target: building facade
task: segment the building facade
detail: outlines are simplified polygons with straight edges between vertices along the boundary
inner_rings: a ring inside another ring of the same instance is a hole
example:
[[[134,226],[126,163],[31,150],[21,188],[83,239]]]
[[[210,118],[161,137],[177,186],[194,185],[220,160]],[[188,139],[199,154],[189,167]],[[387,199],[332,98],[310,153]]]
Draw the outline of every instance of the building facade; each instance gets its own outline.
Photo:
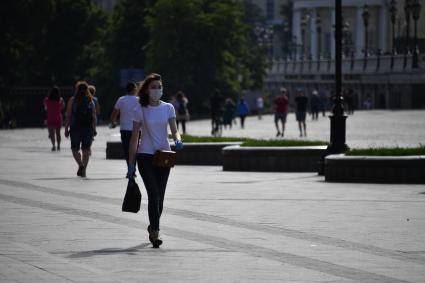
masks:
[[[342,42],[343,64],[343,88],[354,91],[357,108],[363,108],[366,100],[371,101],[374,108],[395,109],[425,108],[425,0],[399,1],[383,0],[343,0],[343,37]],[[273,62],[266,79],[267,88],[272,93],[278,92],[280,87],[284,86],[293,92],[300,88],[309,94],[315,89],[323,92],[332,93],[334,86],[335,40],[334,35],[335,13],[335,0],[294,0],[292,7],[291,51],[280,58],[274,58]]]

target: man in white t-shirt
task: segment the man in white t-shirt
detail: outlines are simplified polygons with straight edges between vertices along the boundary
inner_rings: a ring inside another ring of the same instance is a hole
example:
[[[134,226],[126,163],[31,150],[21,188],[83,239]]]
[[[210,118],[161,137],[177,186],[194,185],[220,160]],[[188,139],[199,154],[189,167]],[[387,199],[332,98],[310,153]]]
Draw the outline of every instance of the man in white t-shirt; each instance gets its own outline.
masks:
[[[133,82],[129,82],[126,87],[126,95],[120,97],[117,101],[114,107],[113,111],[111,115],[111,121],[113,129],[117,125],[117,121],[118,115],[120,122],[120,130],[122,146],[125,156],[126,161],[128,167],[129,151],[129,144],[133,128],[133,117],[134,109],[138,106],[139,102],[138,91],[137,84]]]

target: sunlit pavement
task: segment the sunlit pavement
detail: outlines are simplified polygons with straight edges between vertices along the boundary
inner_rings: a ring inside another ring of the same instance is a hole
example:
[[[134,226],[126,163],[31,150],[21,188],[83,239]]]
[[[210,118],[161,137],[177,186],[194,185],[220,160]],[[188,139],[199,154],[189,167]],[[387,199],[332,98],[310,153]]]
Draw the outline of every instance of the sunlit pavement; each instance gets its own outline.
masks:
[[[85,180],[76,176],[76,168],[69,149],[69,140],[64,139],[61,152],[51,152],[46,129],[0,130],[0,282],[268,282],[425,282],[425,185],[353,184],[325,183],[323,178],[313,173],[265,173],[223,172],[219,166],[177,166],[172,170],[166,195],[165,208],[161,224],[163,244],[160,249],[152,249],[147,236],[147,199],[141,180],[137,178],[143,193],[142,210],[136,215],[121,212],[121,203],[126,184],[124,160],[105,160],[105,145],[107,140],[119,140],[118,129],[111,130],[101,127],[94,143],[92,155]],[[425,140],[425,111],[401,112],[372,111],[356,113],[347,120],[347,142],[350,146],[387,145],[414,146]],[[242,131],[237,124],[234,129],[225,131],[225,135],[273,138],[275,133],[272,117],[266,116],[260,121],[255,117],[249,117]],[[308,139],[328,139],[329,120],[320,117],[318,122],[308,122]],[[211,131],[209,121],[193,121],[187,125],[189,134],[206,135]],[[288,117],[287,138],[298,138],[294,115]]]

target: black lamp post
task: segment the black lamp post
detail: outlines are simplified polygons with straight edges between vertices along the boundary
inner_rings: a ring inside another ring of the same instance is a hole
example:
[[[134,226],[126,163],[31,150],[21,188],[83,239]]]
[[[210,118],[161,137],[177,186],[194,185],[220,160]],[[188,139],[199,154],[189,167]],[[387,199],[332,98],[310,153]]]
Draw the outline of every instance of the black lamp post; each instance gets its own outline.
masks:
[[[417,22],[420,16],[421,6],[419,0],[414,0],[414,1],[411,7],[412,7],[412,11],[414,22],[414,44],[413,55],[412,68],[418,68],[418,54],[419,52],[417,44]]]
[[[405,0],[404,11],[405,11],[406,25],[406,36],[405,45],[404,64],[404,69],[407,65],[407,57],[410,52],[410,45],[409,41],[410,37],[410,13],[412,5],[412,0]]]
[[[345,152],[348,148],[345,142],[346,136],[346,120],[347,116],[344,113],[342,90],[342,7],[341,0],[335,0],[335,91],[334,104],[330,118],[330,125],[331,129],[330,138],[330,143],[326,151],[325,155]]]
[[[321,19],[320,14],[317,13],[315,21],[317,34],[318,47],[317,64],[317,70],[321,69],[320,68],[321,52]]]
[[[368,28],[370,15],[369,11],[368,6],[369,5],[365,4],[363,10],[362,16],[364,25],[365,38],[364,57],[364,67],[363,65],[364,70],[365,70],[367,66],[368,48]]]
[[[391,61],[391,68],[392,70],[394,65],[395,47],[395,25],[397,17],[397,11],[396,4],[397,6],[396,0],[391,0],[390,7],[389,11],[390,11],[392,27],[392,42]]]

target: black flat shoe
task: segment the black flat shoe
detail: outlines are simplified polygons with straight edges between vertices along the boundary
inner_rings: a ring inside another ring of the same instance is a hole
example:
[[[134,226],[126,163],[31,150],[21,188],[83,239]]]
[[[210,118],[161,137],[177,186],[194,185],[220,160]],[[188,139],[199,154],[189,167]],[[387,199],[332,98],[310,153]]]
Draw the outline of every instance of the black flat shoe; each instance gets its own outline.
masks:
[[[79,166],[77,173],[77,177],[78,176],[82,177],[84,167],[83,166]]]
[[[159,248],[160,244],[161,246],[162,244],[163,243],[161,239],[157,238],[159,239],[153,240],[152,244],[153,246],[153,248]]]

